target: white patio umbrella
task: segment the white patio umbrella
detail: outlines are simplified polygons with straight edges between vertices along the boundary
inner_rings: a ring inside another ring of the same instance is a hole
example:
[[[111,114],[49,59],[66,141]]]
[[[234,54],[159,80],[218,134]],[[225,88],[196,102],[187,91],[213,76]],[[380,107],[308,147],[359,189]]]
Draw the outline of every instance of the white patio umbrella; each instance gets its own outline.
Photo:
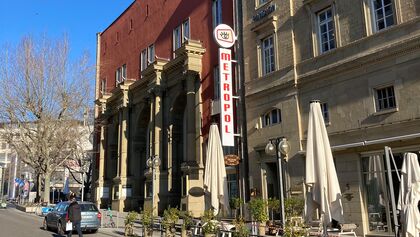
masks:
[[[400,219],[402,226],[402,230],[403,236],[412,237],[420,237],[420,215],[419,210],[417,206],[420,200],[420,168],[418,158],[416,154],[412,153],[405,153],[403,163],[401,170],[401,179],[399,197],[397,208],[400,212]]]
[[[339,222],[343,222],[343,211],[341,199],[342,197],[341,192],[333,159],[330,145],[319,101],[311,101],[310,107],[308,128],[306,152],[306,165],[305,163],[306,176],[305,183],[308,188],[305,203],[305,214],[307,220],[311,220],[315,210],[318,209],[321,216],[321,220],[324,225],[324,234],[326,234],[326,225],[334,219]]]
[[[217,215],[219,211],[219,204],[222,204],[224,209],[228,212],[228,196],[227,179],[224,161],[223,151],[218,128],[217,124],[212,124],[210,127],[206,159],[204,179],[204,185],[207,191],[210,195],[211,205],[214,210],[214,214]]]

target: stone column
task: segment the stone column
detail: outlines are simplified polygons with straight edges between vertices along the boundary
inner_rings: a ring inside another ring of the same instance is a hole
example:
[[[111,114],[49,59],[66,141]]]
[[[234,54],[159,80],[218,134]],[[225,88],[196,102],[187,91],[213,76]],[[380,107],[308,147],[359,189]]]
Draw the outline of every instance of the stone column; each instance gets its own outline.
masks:
[[[187,112],[186,114],[187,118],[187,130],[186,128],[187,136],[187,161],[182,165],[183,174],[183,178],[186,179],[186,187],[182,187],[187,191],[187,196],[181,201],[186,205],[186,209],[192,212],[193,216],[197,217],[202,215],[204,210],[204,195],[190,195],[189,190],[193,187],[203,187],[203,183],[204,171],[202,166],[201,137],[201,101],[199,85],[197,81],[199,75],[195,72],[188,72],[186,76]]]
[[[98,116],[98,120],[103,120],[101,121],[100,122],[100,129],[99,154],[99,162],[98,167],[96,167],[98,170],[98,176],[96,182],[96,188],[95,192],[96,196],[95,200],[98,207],[102,204],[103,193],[106,168],[105,165],[106,144],[107,144],[106,138],[107,126],[108,125],[106,120],[102,118],[101,119],[99,113]],[[106,112],[106,101],[108,97],[109,96],[103,96],[102,98],[98,100],[99,105],[100,103],[101,109],[100,114],[103,116]]]

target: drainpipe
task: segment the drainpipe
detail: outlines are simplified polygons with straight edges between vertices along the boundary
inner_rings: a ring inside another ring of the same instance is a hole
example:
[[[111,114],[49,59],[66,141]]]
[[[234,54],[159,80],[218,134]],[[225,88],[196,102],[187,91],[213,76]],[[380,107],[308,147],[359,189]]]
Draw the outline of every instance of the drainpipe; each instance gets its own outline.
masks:
[[[250,200],[249,183],[249,167],[248,152],[247,133],[246,135],[247,127],[246,115],[245,96],[245,84],[244,65],[243,42],[243,19],[242,0],[235,0],[234,4],[236,12],[235,19],[237,35],[236,52],[236,56],[238,64],[236,77],[237,77],[238,86],[239,104],[239,113],[240,139],[240,151],[242,158],[242,162],[243,186],[242,184],[245,203]]]

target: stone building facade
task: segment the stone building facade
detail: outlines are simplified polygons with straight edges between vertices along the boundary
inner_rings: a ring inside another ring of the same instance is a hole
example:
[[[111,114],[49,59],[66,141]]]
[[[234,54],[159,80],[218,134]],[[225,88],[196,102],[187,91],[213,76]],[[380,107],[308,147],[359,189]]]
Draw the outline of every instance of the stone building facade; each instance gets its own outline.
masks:
[[[97,137],[98,155],[96,179],[96,202],[103,207],[111,205],[112,209],[122,211],[142,209],[146,207],[159,207],[153,210],[159,213],[168,206],[177,207],[191,211],[196,216],[202,214],[204,207],[204,196],[200,192],[190,195],[189,189],[202,190],[206,143],[210,123],[217,120],[217,113],[213,112],[212,102],[215,98],[214,82],[215,68],[218,64],[217,55],[217,48],[212,36],[213,28],[218,23],[232,24],[233,7],[231,1],[136,0],[111,25],[97,36],[96,119],[99,123],[100,130]],[[157,157],[161,160],[160,166],[153,170],[147,167],[146,160]]]
[[[391,147],[397,167],[401,167],[403,153],[420,151],[420,111],[417,102],[420,96],[420,17],[420,0],[359,0],[355,1],[341,0],[300,0],[294,1],[257,0],[244,2],[244,34],[248,144],[250,163],[250,186],[262,197],[278,197],[276,159],[264,153],[264,149],[270,138],[286,136],[292,148],[286,158],[286,196],[303,196],[303,191],[306,137],[310,101],[315,99],[321,101],[343,197],[343,204],[346,222],[358,224],[357,235],[390,236],[393,231],[392,210],[386,185],[384,157],[384,146]],[[393,186],[397,192],[399,185],[394,179]]]

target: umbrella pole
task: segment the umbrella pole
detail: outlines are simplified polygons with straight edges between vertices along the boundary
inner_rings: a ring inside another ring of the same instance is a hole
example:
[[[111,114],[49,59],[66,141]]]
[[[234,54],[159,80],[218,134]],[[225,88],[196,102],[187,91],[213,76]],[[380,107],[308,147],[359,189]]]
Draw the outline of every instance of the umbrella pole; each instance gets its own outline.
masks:
[[[390,148],[387,146],[385,146],[385,154],[387,169],[387,173],[389,182],[389,186],[390,196],[392,207],[393,216],[395,229],[395,236],[398,237],[399,228],[397,215],[396,212],[396,206],[394,193],[393,182],[391,171],[392,169],[390,161],[389,152],[390,154]]]

